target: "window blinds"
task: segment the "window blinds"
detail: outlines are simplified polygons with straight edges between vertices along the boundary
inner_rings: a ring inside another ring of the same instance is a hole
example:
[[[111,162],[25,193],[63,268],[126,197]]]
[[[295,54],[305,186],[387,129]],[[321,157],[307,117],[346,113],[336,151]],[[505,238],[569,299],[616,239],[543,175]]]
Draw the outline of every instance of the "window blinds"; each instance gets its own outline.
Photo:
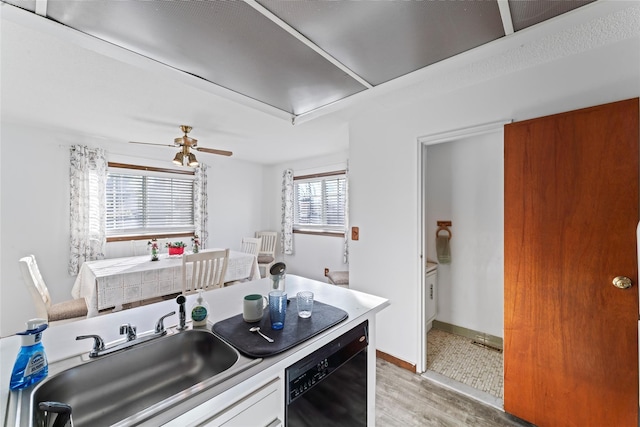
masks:
[[[193,180],[181,178],[117,173],[109,173],[107,181],[106,196],[107,218],[106,222],[108,235],[117,235],[137,233],[149,233],[170,230],[194,231]]]
[[[294,219],[294,229],[302,229],[343,232],[345,217],[345,201],[346,197],[345,188],[345,175],[331,177],[296,180],[294,187],[295,196]]]

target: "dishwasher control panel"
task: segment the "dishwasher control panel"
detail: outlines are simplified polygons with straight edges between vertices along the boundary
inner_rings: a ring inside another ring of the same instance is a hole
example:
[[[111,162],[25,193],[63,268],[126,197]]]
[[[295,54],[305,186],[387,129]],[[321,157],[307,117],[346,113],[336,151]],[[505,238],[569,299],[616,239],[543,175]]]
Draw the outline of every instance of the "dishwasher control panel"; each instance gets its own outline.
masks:
[[[325,359],[320,361],[313,367],[298,377],[292,380],[289,385],[290,395],[289,397],[291,401],[306,391],[311,387],[320,381],[330,373],[329,368],[329,359]]]

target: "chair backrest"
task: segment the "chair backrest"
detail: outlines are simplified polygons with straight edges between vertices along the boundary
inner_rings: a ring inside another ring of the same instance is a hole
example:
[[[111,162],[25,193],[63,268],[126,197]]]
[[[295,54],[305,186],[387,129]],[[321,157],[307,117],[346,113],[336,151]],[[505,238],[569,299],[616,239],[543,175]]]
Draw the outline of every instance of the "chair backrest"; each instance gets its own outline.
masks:
[[[275,257],[275,253],[277,241],[277,237],[278,233],[270,231],[259,231],[255,233],[255,237],[262,239],[261,247],[259,253],[261,255],[270,255]]]
[[[184,295],[195,293],[201,289],[206,290],[216,288],[220,288],[224,286],[224,278],[226,273],[229,255],[229,249],[214,251],[203,251],[193,254],[184,254],[182,260],[183,260],[182,271],[182,290]]]
[[[36,262],[34,255],[30,255],[20,259],[19,261],[24,283],[27,287],[35,305],[38,317],[48,319],[48,309],[51,304],[51,300],[49,292],[43,279]]]
[[[251,254],[257,256],[261,247],[262,238],[243,237],[241,247],[242,252]]]

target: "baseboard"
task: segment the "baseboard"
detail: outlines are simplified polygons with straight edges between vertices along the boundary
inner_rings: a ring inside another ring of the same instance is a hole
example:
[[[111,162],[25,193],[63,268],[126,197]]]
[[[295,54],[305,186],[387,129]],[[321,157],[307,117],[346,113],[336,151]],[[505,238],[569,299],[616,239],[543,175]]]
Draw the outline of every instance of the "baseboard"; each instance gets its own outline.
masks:
[[[432,321],[432,328],[440,330],[465,337],[477,342],[480,344],[500,350],[503,350],[503,338],[477,331],[436,320]]]
[[[379,350],[376,350],[376,356],[379,358],[399,367],[407,370],[413,373],[416,373],[416,365],[405,361],[396,357],[390,355]]]

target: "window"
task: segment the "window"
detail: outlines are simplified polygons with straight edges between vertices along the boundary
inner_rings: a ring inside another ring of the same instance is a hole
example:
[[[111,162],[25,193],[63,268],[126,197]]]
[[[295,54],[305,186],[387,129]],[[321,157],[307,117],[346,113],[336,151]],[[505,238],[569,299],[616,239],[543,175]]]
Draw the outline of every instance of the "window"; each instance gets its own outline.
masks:
[[[119,236],[162,235],[177,233],[191,233],[195,232],[194,213],[194,180],[193,173],[189,172],[185,174],[178,171],[143,168],[136,170],[121,167],[115,167],[110,163],[106,186],[106,229],[108,237]]]
[[[323,174],[304,176],[294,178],[294,231],[303,232],[315,232],[344,233],[345,219],[346,187],[346,176],[344,171]]]

